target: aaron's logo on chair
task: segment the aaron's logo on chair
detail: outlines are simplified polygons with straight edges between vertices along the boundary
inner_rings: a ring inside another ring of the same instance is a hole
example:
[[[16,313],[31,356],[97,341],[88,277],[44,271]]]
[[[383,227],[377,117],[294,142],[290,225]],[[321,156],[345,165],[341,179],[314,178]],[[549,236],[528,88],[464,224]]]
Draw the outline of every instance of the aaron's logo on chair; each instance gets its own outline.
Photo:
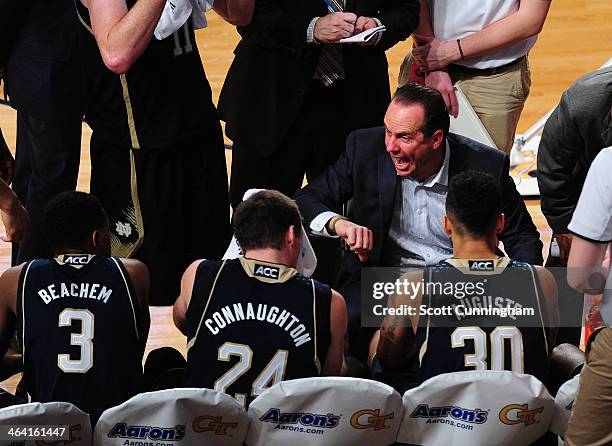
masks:
[[[529,410],[528,404],[510,404],[501,409],[499,414],[499,418],[501,422],[507,425],[514,425],[524,423],[526,427],[537,422],[535,415],[544,411],[544,407],[539,407],[535,409]]]
[[[375,430],[379,430],[387,428],[386,424],[387,420],[390,420],[394,418],[394,412],[380,416],[380,409],[362,409],[353,414],[350,420],[351,426],[356,429],[367,429],[372,428]]]
[[[226,436],[228,435],[228,429],[238,427],[238,422],[223,422],[223,418],[220,416],[203,415],[196,418],[192,423],[193,431],[197,433],[214,432],[215,435]]]

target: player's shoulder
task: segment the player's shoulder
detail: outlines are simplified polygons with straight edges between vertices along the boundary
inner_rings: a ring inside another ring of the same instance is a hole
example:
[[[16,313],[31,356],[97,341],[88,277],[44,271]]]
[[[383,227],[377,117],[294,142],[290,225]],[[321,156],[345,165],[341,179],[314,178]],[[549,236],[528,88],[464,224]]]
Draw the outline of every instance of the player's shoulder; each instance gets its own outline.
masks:
[[[293,277],[300,282],[299,283],[312,287],[314,283],[315,293],[320,294],[331,295],[331,288],[329,285],[319,281],[315,279],[311,279],[302,275],[302,274],[298,273]]]
[[[532,265],[526,262],[518,260],[511,259],[509,262],[508,266],[512,268],[521,269],[526,269],[530,270],[536,268]]]

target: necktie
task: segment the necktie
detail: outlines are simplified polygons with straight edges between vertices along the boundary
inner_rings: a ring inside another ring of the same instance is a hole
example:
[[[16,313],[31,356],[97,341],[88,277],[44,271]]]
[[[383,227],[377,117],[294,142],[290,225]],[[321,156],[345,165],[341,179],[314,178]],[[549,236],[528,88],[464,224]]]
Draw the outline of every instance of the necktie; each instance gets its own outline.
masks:
[[[324,44],[322,48],[318,64],[316,68],[314,77],[322,82],[325,86],[329,86],[339,79],[344,79],[345,77],[341,44]],[[340,12],[344,10],[344,4],[345,0],[327,0],[329,12]]]

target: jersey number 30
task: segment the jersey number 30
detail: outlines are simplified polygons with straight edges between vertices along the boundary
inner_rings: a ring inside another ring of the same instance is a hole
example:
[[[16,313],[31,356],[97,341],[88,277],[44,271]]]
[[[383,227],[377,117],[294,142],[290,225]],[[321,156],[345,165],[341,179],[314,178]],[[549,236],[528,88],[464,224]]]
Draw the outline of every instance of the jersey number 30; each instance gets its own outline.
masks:
[[[214,388],[217,391],[226,393],[226,389],[236,381],[251,368],[253,353],[249,345],[226,342],[218,349],[218,360],[229,363],[231,355],[239,358],[238,363],[215,381]],[[264,369],[255,380],[252,385],[251,396],[258,396],[270,386],[283,380],[285,372],[288,356],[288,351],[279,349]],[[246,407],[246,394],[235,394],[234,397],[244,407]]]
[[[510,340],[510,345],[511,371],[519,373],[524,373],[523,354],[523,346],[522,335],[519,329],[514,326],[501,326],[494,329],[490,334],[491,354],[491,360],[487,368],[487,340],[486,333],[479,327],[471,326],[473,327],[459,327],[454,330],[451,336],[451,344],[452,348],[461,348],[465,347],[465,340],[469,339],[473,340],[474,350],[474,354],[464,354],[464,365],[467,367],[473,367],[477,370],[505,370],[504,358],[505,340]]]
[[[58,366],[64,373],[86,373],[93,365],[93,350],[94,324],[94,316],[90,311],[83,309],[77,309],[65,308],[59,315],[59,319],[58,323],[59,327],[72,326],[73,321],[81,321],[81,333],[71,333],[71,345],[76,346],[80,348],[80,359],[71,359],[70,354],[57,354],[57,360]]]

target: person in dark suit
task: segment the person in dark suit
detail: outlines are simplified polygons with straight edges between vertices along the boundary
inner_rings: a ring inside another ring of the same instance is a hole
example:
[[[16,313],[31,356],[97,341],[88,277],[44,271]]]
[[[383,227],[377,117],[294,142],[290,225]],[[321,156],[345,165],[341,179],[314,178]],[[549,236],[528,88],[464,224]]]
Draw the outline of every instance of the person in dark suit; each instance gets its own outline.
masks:
[[[253,18],[249,26],[237,28],[242,38],[235,50],[235,55],[220,96],[219,113],[226,124],[226,134],[233,142],[230,194],[232,207],[239,205],[245,191],[251,188],[276,189],[291,197],[301,186],[305,172],[310,180],[318,175],[339,157],[347,135],[352,130],[381,124],[390,96],[387,62],[384,51],[408,37],[418,24],[419,0],[334,0],[330,1],[256,0]],[[338,40],[382,24],[387,30],[364,44],[332,45]]]
[[[493,175],[502,190],[502,210],[507,224],[499,237],[511,259],[542,265],[542,245],[536,228],[509,174],[509,159],[507,155],[462,136],[449,133],[449,119],[441,93],[431,88],[409,83],[397,90],[387,110],[384,127],[357,130],[347,137],[346,150],[335,164],[294,196],[312,234],[326,236],[338,236],[346,241],[351,251],[344,255],[336,286],[346,298],[349,311],[349,341],[351,354],[363,360],[367,354],[367,345],[372,333],[360,328],[360,280],[362,267],[393,266],[422,266],[435,264],[452,256],[452,244],[442,225],[449,177],[466,170],[482,171]],[[352,199],[346,218],[339,215],[342,204]]]
[[[60,191],[76,189],[80,153],[81,119],[83,115],[83,101],[80,60],[76,37],[78,21],[72,0],[27,0],[19,7],[10,8],[11,14],[15,12],[12,41],[6,62],[6,91],[10,99],[11,106],[17,110],[17,135],[15,169],[13,188],[20,200],[27,208],[31,221],[31,232],[29,237],[13,247],[12,260],[14,264],[51,255],[43,230],[42,214],[47,202]]]

